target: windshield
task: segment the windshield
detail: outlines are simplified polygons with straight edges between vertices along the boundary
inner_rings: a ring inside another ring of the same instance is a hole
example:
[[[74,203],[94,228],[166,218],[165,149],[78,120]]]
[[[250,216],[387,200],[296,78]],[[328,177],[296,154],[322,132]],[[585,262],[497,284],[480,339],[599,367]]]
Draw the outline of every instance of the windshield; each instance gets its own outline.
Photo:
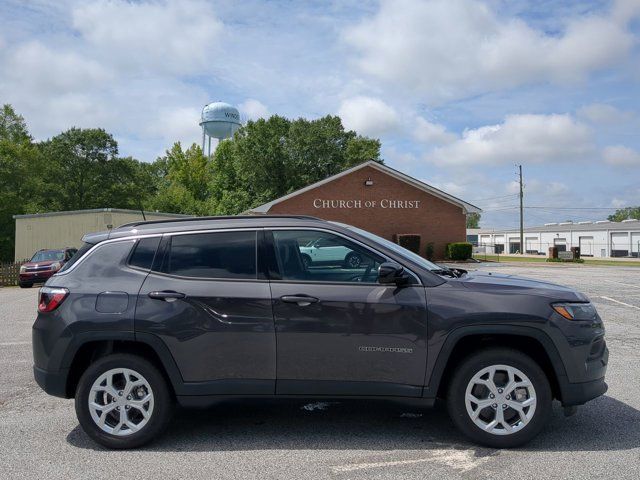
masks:
[[[353,226],[336,222],[332,222],[355,232],[365,237],[383,245],[387,248],[419,265],[427,270],[436,271],[442,270],[442,267],[435,264],[407,249],[395,243],[369,232]]]
[[[64,252],[61,250],[45,250],[43,251],[39,251],[34,254],[30,261],[33,262],[60,261],[64,260]]]

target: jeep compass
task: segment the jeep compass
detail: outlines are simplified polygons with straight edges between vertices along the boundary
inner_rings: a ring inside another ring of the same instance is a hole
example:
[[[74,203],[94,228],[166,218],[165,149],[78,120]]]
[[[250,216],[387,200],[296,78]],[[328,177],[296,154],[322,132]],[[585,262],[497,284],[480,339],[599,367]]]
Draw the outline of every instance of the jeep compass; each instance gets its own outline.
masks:
[[[434,264],[388,240],[351,226],[300,216],[255,216],[178,219],[127,224],[106,232],[85,235],[81,249],[40,291],[37,318],[33,327],[34,376],[39,385],[51,395],[74,399],[79,423],[92,439],[110,448],[133,448],[154,440],[169,423],[175,403],[188,407],[206,407],[223,398],[332,398],[409,400],[429,407],[442,398],[455,425],[474,442],[497,448],[520,446],[534,437],[550,418],[553,399],[559,400],[567,412],[606,392],[605,374],[608,358],[602,321],[588,297],[567,287],[511,276],[451,269]],[[319,251],[315,258],[309,255],[311,246]]]

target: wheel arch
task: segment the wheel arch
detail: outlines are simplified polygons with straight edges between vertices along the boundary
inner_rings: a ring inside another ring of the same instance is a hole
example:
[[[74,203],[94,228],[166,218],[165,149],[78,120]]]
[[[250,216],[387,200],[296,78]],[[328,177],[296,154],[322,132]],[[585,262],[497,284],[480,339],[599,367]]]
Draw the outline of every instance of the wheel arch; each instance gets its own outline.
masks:
[[[444,343],[431,370],[429,382],[425,384],[423,397],[443,397],[451,377],[448,373],[454,370],[456,366],[465,358],[478,350],[496,347],[505,347],[514,348],[532,357],[541,367],[548,378],[555,398],[562,399],[563,386],[566,382],[566,372],[560,356],[557,349],[550,338],[543,332],[535,328],[509,325],[480,325],[469,327],[462,327],[451,332]]]
[[[73,348],[69,349],[64,360],[64,366],[68,371],[65,388],[66,397],[71,398],[75,396],[75,392],[80,378],[89,365],[99,358],[112,353],[128,353],[142,357],[150,361],[158,368],[165,378],[174,395],[180,395],[182,388],[183,380],[175,361],[162,340],[152,334],[135,334],[131,332],[91,332],[77,338]]]

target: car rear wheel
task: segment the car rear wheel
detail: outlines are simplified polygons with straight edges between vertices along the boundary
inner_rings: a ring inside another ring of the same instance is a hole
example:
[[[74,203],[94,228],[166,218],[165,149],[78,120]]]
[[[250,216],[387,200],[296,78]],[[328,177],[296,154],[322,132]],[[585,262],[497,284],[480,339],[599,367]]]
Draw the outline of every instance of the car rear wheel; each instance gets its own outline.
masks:
[[[33,285],[33,283],[26,283],[20,282],[19,284],[20,288],[31,288]]]
[[[95,441],[109,448],[133,448],[141,446],[156,438],[167,426],[172,416],[174,400],[166,381],[158,369],[144,358],[127,354],[114,354],[102,358],[91,365],[84,373],[79,382],[75,398],[75,406],[78,419],[84,431]]]
[[[495,348],[480,351],[468,357],[457,367],[448,389],[447,404],[451,419],[462,432],[476,442],[493,448],[512,448],[526,443],[536,436],[548,421],[552,408],[552,394],[548,379],[543,371],[532,358],[516,350]]]

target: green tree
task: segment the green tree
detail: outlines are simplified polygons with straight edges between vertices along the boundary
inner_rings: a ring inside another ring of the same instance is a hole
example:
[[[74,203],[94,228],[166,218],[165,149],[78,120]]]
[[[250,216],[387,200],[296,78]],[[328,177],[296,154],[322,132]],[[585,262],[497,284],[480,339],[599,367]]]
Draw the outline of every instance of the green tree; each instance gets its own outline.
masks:
[[[479,213],[468,213],[466,217],[466,228],[479,228],[479,223],[481,218],[481,214]]]
[[[13,215],[26,213],[38,206],[39,200],[38,193],[41,180],[39,174],[42,170],[43,164],[42,159],[28,132],[27,127],[22,116],[18,115],[10,105],[4,105],[0,113],[0,260],[7,261],[12,260],[14,255],[14,241],[15,231]]]
[[[55,191],[51,192],[51,197],[55,204],[47,205],[52,209],[70,210],[106,207],[102,203],[104,195],[102,189],[112,187],[105,180],[112,167],[117,167],[115,161],[118,151],[117,143],[113,137],[103,129],[86,129],[72,128],[43,143],[43,150],[50,162],[50,175],[57,179]]]
[[[201,215],[210,213],[212,209],[209,201],[211,184],[213,179],[212,172],[208,159],[204,156],[200,147],[194,144],[185,151],[178,141],[167,151],[165,156],[157,159],[150,171],[156,174],[157,189],[155,196],[150,203],[154,209],[169,212]]]
[[[292,121],[280,116],[273,116],[268,119],[250,121],[237,131],[233,139],[221,142],[216,150],[212,163],[213,175],[210,206],[212,211],[221,214],[236,214],[284,195],[353,166],[368,160],[382,161],[380,157],[380,141],[359,136],[355,132],[345,130],[339,117],[329,116],[314,120],[298,119]]]
[[[608,220],[618,222],[628,219],[635,219],[640,220],[640,206],[635,207],[627,207],[620,209],[616,210],[614,214],[608,216]]]

